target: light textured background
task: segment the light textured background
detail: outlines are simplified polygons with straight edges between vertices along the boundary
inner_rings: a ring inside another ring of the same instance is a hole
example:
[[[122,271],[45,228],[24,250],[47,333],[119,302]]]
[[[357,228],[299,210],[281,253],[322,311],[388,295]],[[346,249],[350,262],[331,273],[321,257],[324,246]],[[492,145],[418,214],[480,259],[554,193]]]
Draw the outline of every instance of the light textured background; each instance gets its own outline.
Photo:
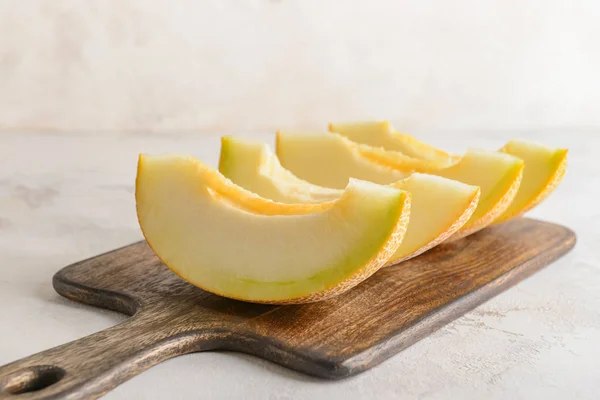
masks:
[[[389,0],[189,0],[172,1],[116,0],[0,0],[0,130],[64,130],[75,131],[122,130],[166,132],[187,131],[209,132],[269,130],[285,127],[320,128],[331,119],[391,118],[403,129],[495,129],[600,126],[600,80],[597,75],[600,68],[600,3],[596,0],[507,0],[503,1]]]

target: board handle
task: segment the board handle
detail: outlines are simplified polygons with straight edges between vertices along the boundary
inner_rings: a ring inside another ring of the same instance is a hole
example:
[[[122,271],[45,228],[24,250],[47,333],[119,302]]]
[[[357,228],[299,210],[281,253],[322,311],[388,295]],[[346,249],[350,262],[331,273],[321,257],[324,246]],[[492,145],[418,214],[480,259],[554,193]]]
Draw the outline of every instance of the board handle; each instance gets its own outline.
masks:
[[[167,359],[183,354],[217,348],[229,336],[226,332],[211,330],[201,330],[185,332],[174,331],[169,321],[149,321],[145,323],[142,318],[135,316],[118,325],[91,335],[30,356],[0,367],[0,399],[94,399],[100,397],[121,383],[154,365]]]

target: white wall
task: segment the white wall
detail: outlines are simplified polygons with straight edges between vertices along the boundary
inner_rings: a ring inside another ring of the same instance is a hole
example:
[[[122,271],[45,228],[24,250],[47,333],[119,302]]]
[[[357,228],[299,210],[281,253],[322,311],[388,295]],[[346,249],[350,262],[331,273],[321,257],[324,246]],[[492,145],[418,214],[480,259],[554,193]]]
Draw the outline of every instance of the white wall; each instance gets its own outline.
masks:
[[[93,0],[0,0],[0,130],[133,130],[218,132],[237,130],[270,130],[283,127],[321,127],[331,119],[392,118],[401,129],[490,129],[600,126],[600,0],[511,0],[488,1],[408,0],[185,0],[171,1],[123,0],[115,1]]]

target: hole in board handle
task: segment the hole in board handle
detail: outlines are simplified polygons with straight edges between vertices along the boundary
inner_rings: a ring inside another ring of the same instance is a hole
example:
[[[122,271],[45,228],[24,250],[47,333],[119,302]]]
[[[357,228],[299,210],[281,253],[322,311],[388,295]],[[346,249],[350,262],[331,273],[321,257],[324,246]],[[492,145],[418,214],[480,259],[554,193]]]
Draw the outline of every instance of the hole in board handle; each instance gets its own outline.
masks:
[[[26,368],[12,373],[5,377],[0,383],[0,393],[7,393],[13,395],[17,395],[41,390],[58,382],[66,375],[66,371],[59,367],[46,365],[39,365]]]

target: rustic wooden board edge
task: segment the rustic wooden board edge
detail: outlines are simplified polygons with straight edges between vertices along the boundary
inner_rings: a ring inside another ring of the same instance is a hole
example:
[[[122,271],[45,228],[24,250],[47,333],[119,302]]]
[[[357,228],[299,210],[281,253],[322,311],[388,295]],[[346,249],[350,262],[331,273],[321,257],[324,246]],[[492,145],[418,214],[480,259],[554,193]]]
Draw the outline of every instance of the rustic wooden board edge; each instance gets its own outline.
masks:
[[[555,245],[546,252],[537,255],[483,286],[478,288],[424,317],[410,328],[400,333],[393,333],[369,349],[346,360],[339,360],[339,365],[343,370],[347,371],[346,375],[330,377],[334,379],[349,377],[360,373],[381,363],[465,314],[535,274],[572,250],[576,244],[576,234],[570,229],[561,225],[538,221],[560,229],[563,235],[556,238]]]
[[[537,255],[485,285],[448,304],[431,315],[427,315],[407,330],[392,333],[369,349],[349,358],[339,359],[327,359],[320,357],[319,353],[308,351],[290,351],[273,339],[260,336],[244,335],[233,332],[228,332],[221,344],[212,349],[239,352],[259,357],[291,369],[321,378],[332,379],[342,379],[356,375],[379,364],[488,300],[532,275],[571,250],[576,242],[576,234],[566,227],[546,222],[538,221],[560,229],[562,235],[556,237],[556,243],[546,252]],[[111,251],[70,265],[57,272],[53,279],[55,290],[64,297],[90,305],[120,312],[132,316],[139,310],[140,306],[134,299],[122,293],[83,286],[69,279],[69,271],[80,264],[101,256],[135,245],[140,242],[136,242]],[[179,340],[188,340],[199,333],[194,331],[179,336]],[[113,299],[107,303],[107,297]]]
[[[121,313],[130,317],[134,316],[140,308],[139,304],[136,300],[125,294],[119,292],[85,286],[71,280],[67,278],[68,270],[61,274],[61,272],[70,267],[66,267],[54,275],[53,280],[53,287],[58,294],[70,300],[84,304]]]

